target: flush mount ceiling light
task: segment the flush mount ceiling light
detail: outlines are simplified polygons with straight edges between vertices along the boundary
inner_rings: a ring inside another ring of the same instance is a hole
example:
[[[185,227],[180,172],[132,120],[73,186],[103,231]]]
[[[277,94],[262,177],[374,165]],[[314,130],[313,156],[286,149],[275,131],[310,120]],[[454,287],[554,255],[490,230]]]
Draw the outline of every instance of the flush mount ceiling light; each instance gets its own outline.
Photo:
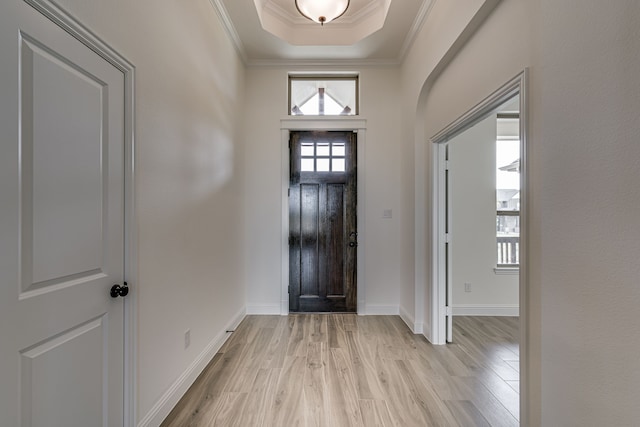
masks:
[[[338,18],[345,13],[349,5],[349,0],[295,0],[295,3],[298,10],[303,16],[322,25]]]

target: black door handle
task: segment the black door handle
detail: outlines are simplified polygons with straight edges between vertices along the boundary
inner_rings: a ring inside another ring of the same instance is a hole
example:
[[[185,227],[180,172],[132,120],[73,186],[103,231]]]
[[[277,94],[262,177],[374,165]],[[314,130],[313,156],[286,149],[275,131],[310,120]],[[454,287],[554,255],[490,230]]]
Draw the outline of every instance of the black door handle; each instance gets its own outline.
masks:
[[[110,295],[112,298],[123,297],[127,296],[129,292],[129,289],[127,283],[128,282],[124,282],[123,286],[116,284],[113,285],[110,290]]]
[[[349,243],[349,247],[357,247],[358,245],[358,243],[353,241],[352,241],[350,242]]]

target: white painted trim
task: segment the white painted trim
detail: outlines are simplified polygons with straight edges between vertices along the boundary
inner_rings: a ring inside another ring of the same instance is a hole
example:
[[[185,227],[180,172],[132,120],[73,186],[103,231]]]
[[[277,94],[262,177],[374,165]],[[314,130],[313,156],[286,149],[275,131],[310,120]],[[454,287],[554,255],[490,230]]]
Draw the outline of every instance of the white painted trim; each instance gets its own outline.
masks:
[[[137,246],[137,228],[135,208],[135,66],[87,27],[56,3],[49,0],[24,0],[24,1],[124,74],[124,100],[125,104],[124,131],[125,139],[124,156],[124,207],[125,233],[124,250],[124,278],[131,290],[124,302],[124,390],[123,425],[127,427],[136,425],[137,373],[136,369],[137,347],[137,285],[138,281]]]
[[[137,427],[152,427],[159,426],[191,386],[227,340],[232,334],[226,331],[234,330],[246,316],[245,310],[241,309],[232,319],[214,338],[195,359],[158,400],[146,415],[142,419]]]
[[[235,48],[242,61],[246,65],[248,61],[246,50],[234,26],[222,1],[220,0],[210,0],[211,5],[222,22],[224,29]]]
[[[529,125],[530,118],[529,105],[529,71],[526,67],[519,77],[520,103],[520,142],[521,164],[520,184],[525,193],[521,193],[521,205],[520,216],[522,226],[520,236],[519,295],[519,307],[520,339],[519,346],[520,368],[520,418],[522,425],[529,425],[531,418],[529,406],[530,369],[529,356],[530,347],[529,342],[529,332],[530,328],[528,307],[529,301],[529,278],[528,274],[529,268],[529,205],[530,196],[529,181]]]
[[[393,68],[400,66],[401,62],[395,59],[329,59],[254,59],[247,62],[246,67],[255,69],[262,68],[278,68],[287,67],[291,68],[308,67],[312,67],[324,70],[330,68],[343,68],[348,67],[356,69],[371,68],[375,68],[379,69],[384,67]]]
[[[427,146],[424,141],[414,142],[414,204],[415,208],[414,223],[414,234],[416,237],[414,240],[414,313],[415,333],[424,333],[425,309],[425,295],[427,279],[427,265],[426,261],[428,256],[427,245],[426,208],[426,193],[423,183],[426,183],[426,168],[422,167],[421,161],[426,158],[426,152]],[[431,339],[430,335],[427,339]]]
[[[289,151],[289,135],[290,129],[281,126],[281,292],[280,315],[287,315],[289,312],[289,246],[288,242],[289,236],[289,188],[290,174]]]
[[[282,315],[282,310],[280,305],[252,305],[246,307],[246,315]]]
[[[407,310],[400,306],[399,311],[399,315],[401,318],[414,334],[423,334],[423,323],[415,321],[415,318],[408,313]]]
[[[398,305],[366,305],[365,311],[364,315],[400,315],[400,309]]]
[[[436,345],[442,345],[446,343],[446,318],[447,314],[446,305],[446,238],[445,234],[446,214],[445,164],[445,148],[440,144],[434,144],[433,149],[432,170],[433,176],[432,183],[433,205],[432,226],[432,255],[433,259],[432,282],[431,290],[432,294],[431,321],[431,342]]]
[[[461,304],[452,306],[453,316],[504,316],[519,317],[519,305],[493,305],[471,304]]]
[[[423,334],[424,332],[424,324],[421,322],[416,322],[415,321],[413,330],[414,334]]]
[[[399,315],[406,325],[415,333],[414,328],[415,319],[404,307],[400,306],[399,306]]]
[[[287,315],[289,311],[289,248],[288,244],[289,226],[289,209],[288,200],[289,178],[289,131],[318,130],[352,130],[358,133],[357,140],[357,160],[358,164],[357,173],[357,226],[359,243],[357,257],[357,311],[359,315],[369,314],[366,305],[366,281],[364,265],[366,242],[366,235],[365,208],[366,203],[365,180],[366,138],[366,119],[359,116],[323,116],[311,117],[289,116],[281,120],[281,261],[281,304],[280,315]],[[397,309],[394,314],[399,314]]]
[[[519,268],[499,267],[497,267],[493,269],[493,270],[496,275],[519,275]]]
[[[437,0],[423,0],[413,24],[406,36],[402,46],[399,52],[398,62],[403,63],[409,50],[413,44],[418,34],[422,28],[435,4]]]
[[[305,116],[289,116],[281,120],[281,129],[289,131],[293,130],[297,131],[312,130],[355,130],[359,132],[361,130],[366,130],[366,120],[358,116],[317,116],[313,117]],[[288,153],[288,138],[287,141],[287,159],[289,158]],[[287,186],[289,177],[287,175]]]

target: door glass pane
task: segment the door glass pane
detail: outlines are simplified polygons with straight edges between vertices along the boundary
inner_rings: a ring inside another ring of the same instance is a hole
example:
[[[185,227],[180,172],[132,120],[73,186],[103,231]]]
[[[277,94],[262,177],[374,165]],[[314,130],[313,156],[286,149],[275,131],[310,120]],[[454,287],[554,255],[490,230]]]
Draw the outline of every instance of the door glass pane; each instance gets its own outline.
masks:
[[[333,150],[333,156],[345,156],[345,144],[343,143],[334,143],[332,144]]]
[[[314,143],[302,143],[301,148],[301,155],[304,156],[314,156]]]
[[[343,158],[336,158],[332,159],[332,171],[335,172],[344,172],[345,170],[345,159]]]
[[[309,159],[303,159],[305,158],[301,159],[301,171],[304,172],[313,172],[314,170],[314,160],[313,158]]]
[[[317,143],[316,154],[318,156],[328,156],[330,155],[329,148],[329,143]]]
[[[317,171],[320,172],[327,172],[330,170],[329,167],[329,159],[327,158],[319,158],[321,159],[317,159]]]

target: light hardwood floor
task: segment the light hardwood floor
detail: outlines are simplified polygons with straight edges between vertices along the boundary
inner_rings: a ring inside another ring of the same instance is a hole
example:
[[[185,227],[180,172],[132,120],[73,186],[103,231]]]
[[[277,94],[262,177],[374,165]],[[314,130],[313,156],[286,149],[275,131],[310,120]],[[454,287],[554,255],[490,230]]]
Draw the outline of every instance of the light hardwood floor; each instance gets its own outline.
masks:
[[[350,314],[293,314],[288,316],[247,316],[241,324],[163,423],[163,427],[205,426],[272,427],[307,426],[321,427],[360,426],[364,427],[381,426],[415,427],[426,426],[517,426],[519,406],[518,381],[518,319],[499,317],[456,317],[454,323],[454,343],[443,346],[432,346],[420,335],[413,335],[398,316],[358,316]]]

